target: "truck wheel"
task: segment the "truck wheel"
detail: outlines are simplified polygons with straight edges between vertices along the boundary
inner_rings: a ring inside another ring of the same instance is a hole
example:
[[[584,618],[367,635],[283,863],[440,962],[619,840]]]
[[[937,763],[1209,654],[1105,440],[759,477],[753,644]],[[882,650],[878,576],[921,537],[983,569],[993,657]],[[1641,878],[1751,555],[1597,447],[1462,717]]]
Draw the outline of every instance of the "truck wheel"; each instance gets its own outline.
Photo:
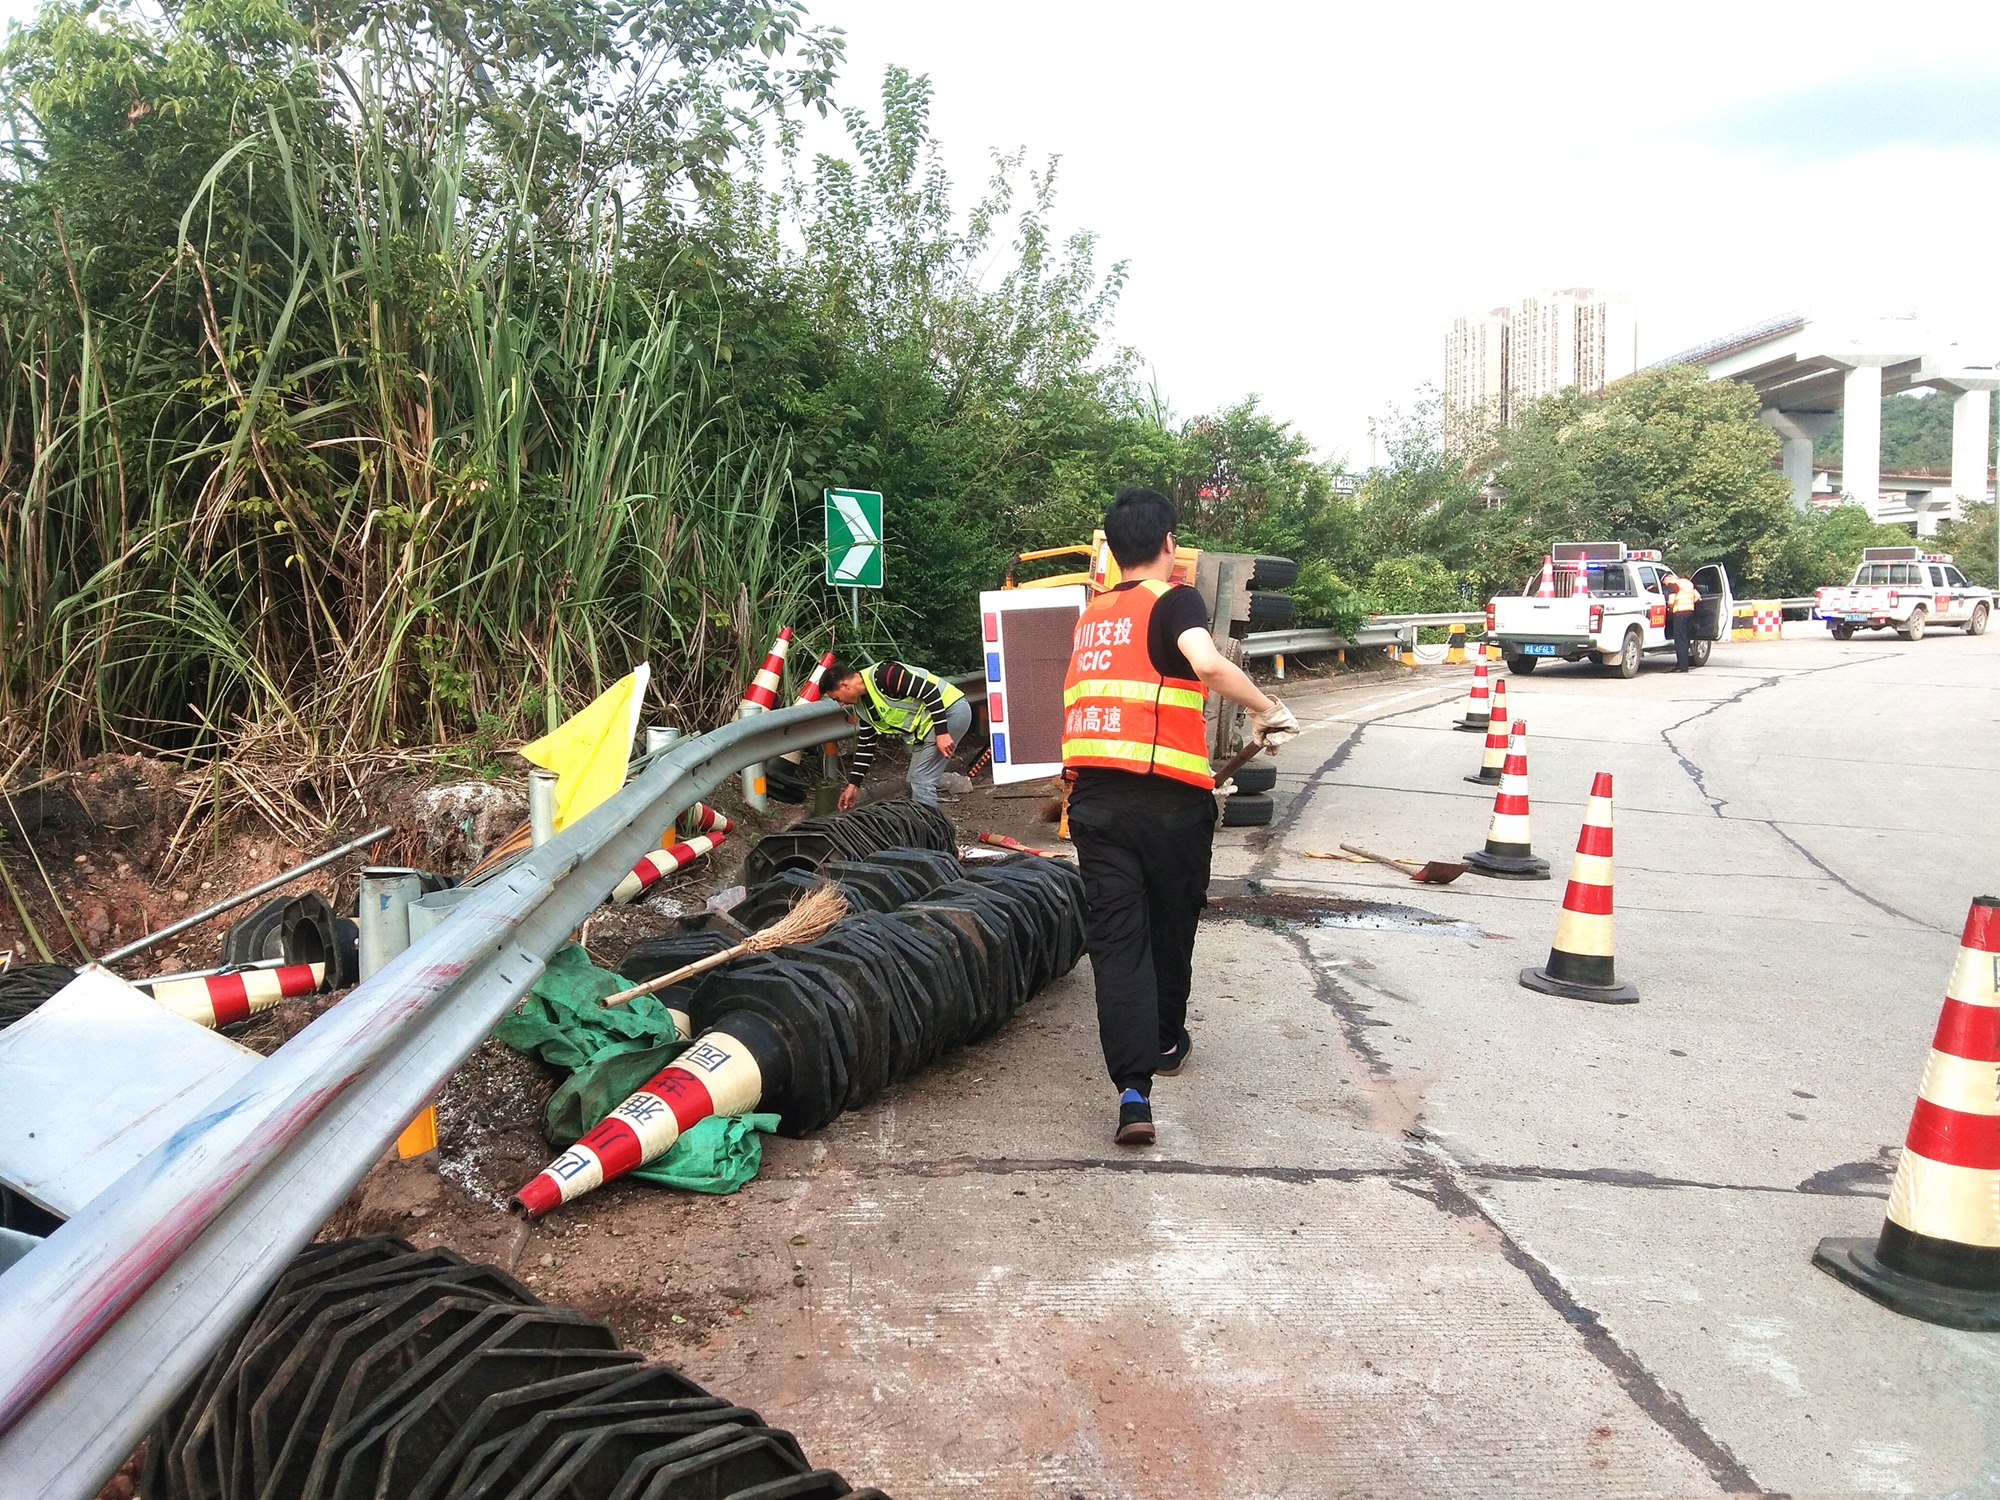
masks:
[[[1900,629],[1898,633],[1911,642],[1921,640],[1925,634],[1927,622],[1927,610],[1922,606],[1918,606],[1912,613],[1905,626]]]
[[[1282,590],[1290,588],[1296,581],[1298,573],[1298,563],[1290,558],[1267,556],[1261,556],[1256,559],[1249,586],[1254,590]]]
[[[1538,659],[1533,657],[1509,655],[1505,659],[1505,663],[1510,673],[1516,675],[1528,675],[1533,673],[1538,664]]]
[[[1642,647],[1642,634],[1638,629],[1627,631],[1617,658],[1617,670],[1621,678],[1629,680],[1637,676],[1639,670]]]
[[[1831,634],[1834,640],[1842,642],[1851,641],[1855,634],[1855,626],[1847,624],[1838,624],[1830,627]]]
[[[1982,635],[1987,627],[1989,608],[1984,602],[1975,607],[1971,617],[1964,627],[1964,634],[1974,636]]]
[[[1690,665],[1696,669],[1705,666],[1710,658],[1713,642],[1707,639],[1700,639],[1690,643]]]
[[[1236,793],[1228,797],[1223,803],[1221,823],[1227,827],[1266,826],[1273,820],[1274,804],[1269,794]]]
[[[1266,762],[1253,762],[1240,767],[1232,776],[1237,793],[1256,793],[1269,792],[1276,784],[1276,765]]]

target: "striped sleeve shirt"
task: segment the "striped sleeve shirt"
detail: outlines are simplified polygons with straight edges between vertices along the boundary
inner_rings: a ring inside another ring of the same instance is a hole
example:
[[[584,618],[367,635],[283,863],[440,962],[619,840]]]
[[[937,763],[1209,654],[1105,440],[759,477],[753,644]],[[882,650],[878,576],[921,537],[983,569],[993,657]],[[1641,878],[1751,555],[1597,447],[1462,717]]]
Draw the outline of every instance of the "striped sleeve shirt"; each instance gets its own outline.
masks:
[[[936,726],[942,726],[947,715],[940,686],[936,679],[894,659],[879,664],[874,671],[875,682],[884,696],[893,699],[913,699],[921,702]],[[881,733],[871,716],[871,700],[865,697],[859,705],[859,735],[852,755],[848,776],[849,784],[860,785],[871,770],[879,749]]]

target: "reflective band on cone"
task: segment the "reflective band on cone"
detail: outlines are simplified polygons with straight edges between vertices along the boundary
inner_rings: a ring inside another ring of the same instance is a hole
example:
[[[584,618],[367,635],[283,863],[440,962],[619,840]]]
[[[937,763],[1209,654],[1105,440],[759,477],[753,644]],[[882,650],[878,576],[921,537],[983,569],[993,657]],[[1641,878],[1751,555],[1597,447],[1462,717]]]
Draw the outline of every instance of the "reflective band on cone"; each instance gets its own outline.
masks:
[[[747,1044],[726,1032],[712,1029],[692,1043],[680,1059],[664,1068],[514,1194],[509,1207],[533,1219],[663,1155],[688,1128],[707,1116],[746,1114],[757,1105],[763,1093],[763,1069]]]
[[[1483,649],[1476,659],[1468,710],[1454,728],[1465,731],[1482,732],[1488,730],[1491,718],[1492,694],[1488,664]]]
[[[327,965],[318,963],[252,970],[165,982],[150,987],[152,998],[163,1007],[210,1029],[236,1024],[273,1007],[283,1000],[316,992],[322,987]]]
[[[784,665],[789,649],[792,633],[790,626],[781,629],[763,664],[746,690],[739,706],[739,718],[746,717],[746,711],[767,711],[775,707]]]
[[[1982,896],[1972,901],[1878,1240],[1825,1238],[1816,1249],[1813,1263],[1875,1300],[1906,1316],[1952,1327],[1984,1331],[2000,1331],[2000,897]]]
[[[1606,1003],[1635,1003],[1639,997],[1634,985],[1616,981],[1613,933],[1613,878],[1612,775],[1599,771],[1593,783],[1549,958],[1545,966],[1521,970],[1519,983],[1538,992]]]
[[[1549,880],[1549,862],[1534,856],[1531,849],[1529,800],[1527,790],[1526,723],[1518,720],[1512,723],[1505,762],[1484,849],[1463,856],[1475,871],[1498,878],[1529,880]]]
[[[699,836],[655,851],[639,860],[628,875],[615,887],[609,899],[612,904],[628,904],[666,875],[687,867],[696,859],[710,852],[725,840],[726,834],[716,834]]]
[[[1486,726],[1486,738],[1481,768],[1478,773],[1464,777],[1467,782],[1495,784],[1501,781],[1508,750],[1508,713],[1506,703],[1506,682],[1498,679],[1491,684],[1489,717]]]

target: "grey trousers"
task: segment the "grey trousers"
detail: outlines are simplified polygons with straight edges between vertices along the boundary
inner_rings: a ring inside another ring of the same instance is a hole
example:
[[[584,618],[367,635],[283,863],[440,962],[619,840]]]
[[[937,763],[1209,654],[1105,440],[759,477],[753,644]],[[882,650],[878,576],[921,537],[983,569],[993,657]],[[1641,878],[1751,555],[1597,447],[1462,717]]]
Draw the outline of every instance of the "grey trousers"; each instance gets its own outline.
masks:
[[[947,764],[947,757],[938,750],[934,738],[925,740],[913,750],[909,766],[908,783],[912,798],[919,803],[934,807],[938,805],[938,784]],[[948,708],[944,729],[957,743],[961,742],[972,726],[973,708],[970,700],[962,699]]]

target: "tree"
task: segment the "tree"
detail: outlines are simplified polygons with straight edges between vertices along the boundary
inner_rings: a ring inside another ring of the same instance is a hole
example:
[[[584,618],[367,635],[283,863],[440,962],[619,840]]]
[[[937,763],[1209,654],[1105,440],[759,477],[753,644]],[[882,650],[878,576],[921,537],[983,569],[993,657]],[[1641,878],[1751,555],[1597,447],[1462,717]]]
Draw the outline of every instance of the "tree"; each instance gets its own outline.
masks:
[[[1941,523],[1935,540],[1938,548],[1953,554],[1956,564],[1967,578],[1991,586],[2000,586],[2000,576],[1996,576],[1996,547],[1995,506],[1993,502],[1972,502],[1964,505],[1961,519]]]

